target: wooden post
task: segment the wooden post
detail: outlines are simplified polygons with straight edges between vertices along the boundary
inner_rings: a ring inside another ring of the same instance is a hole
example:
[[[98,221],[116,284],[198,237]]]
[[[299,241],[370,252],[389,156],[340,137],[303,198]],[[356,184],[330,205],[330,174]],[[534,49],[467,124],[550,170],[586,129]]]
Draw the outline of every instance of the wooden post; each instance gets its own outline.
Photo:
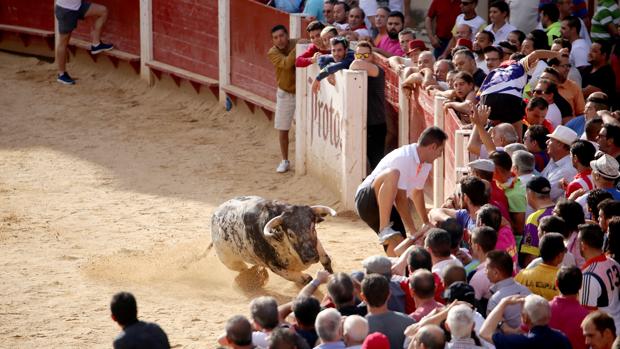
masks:
[[[433,166],[433,207],[438,207],[444,202],[444,187],[445,169],[444,165],[445,159],[445,153],[435,160]],[[445,98],[439,96],[435,96],[434,103],[434,125],[444,130],[444,110],[443,105]]]
[[[230,0],[218,0],[218,20],[219,50],[219,98],[221,105],[226,105],[226,94],[223,88],[230,84],[230,7]]]
[[[152,0],[140,0],[140,72],[141,78],[147,82],[150,87],[153,83],[153,77],[148,66],[146,64],[149,62],[153,61],[153,46],[152,23]]]
[[[398,145],[401,146],[408,144],[410,144],[409,135],[409,98],[402,86],[404,80],[403,76],[399,74],[399,99],[398,101],[399,105],[398,124],[399,128],[398,131]]]
[[[303,30],[306,28],[302,28],[302,19],[304,15],[300,13],[293,13],[289,15],[289,32],[290,38],[300,38]]]

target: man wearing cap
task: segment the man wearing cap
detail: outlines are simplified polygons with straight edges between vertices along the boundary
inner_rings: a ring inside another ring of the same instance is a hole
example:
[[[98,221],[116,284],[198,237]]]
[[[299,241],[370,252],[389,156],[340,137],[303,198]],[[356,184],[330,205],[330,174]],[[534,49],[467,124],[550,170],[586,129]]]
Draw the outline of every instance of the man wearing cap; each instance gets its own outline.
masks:
[[[526,189],[527,200],[530,205],[535,211],[527,217],[522,243],[520,247],[520,253],[519,264],[523,267],[527,266],[534,259],[540,255],[539,248],[538,226],[541,218],[552,215],[555,202],[551,200],[550,196],[551,190],[551,183],[544,177],[535,177],[527,184]]]
[[[546,177],[549,181],[551,185],[550,199],[554,201],[564,195],[564,190],[560,183],[563,179],[569,183],[577,173],[577,170],[573,167],[570,152],[570,148],[573,142],[578,139],[578,135],[571,129],[560,124],[552,133],[548,135],[547,147],[547,151],[551,159],[540,175]]]
[[[419,55],[424,51],[428,50],[428,49],[423,41],[419,39],[415,39],[408,42],[408,51],[406,51],[406,57],[398,56],[394,55],[388,59],[388,62],[394,70],[399,71],[407,67],[415,67],[417,64]]]
[[[490,188],[490,194],[489,203],[499,208],[503,217],[508,221],[510,221],[510,217],[508,209],[509,206],[507,198],[504,192],[496,183],[493,178],[495,167],[494,163],[488,159],[479,159],[471,162],[467,165],[470,170],[472,175],[486,181],[486,183]]]
[[[393,249],[405,238],[407,230],[412,235],[414,240],[422,236],[429,227],[423,190],[429,173],[432,168],[432,162],[442,155],[447,135],[444,131],[437,127],[429,127],[420,134],[418,143],[403,146],[387,154],[358,188],[355,196],[356,208],[359,215],[379,237],[379,242],[384,245],[388,255],[394,255]],[[416,211],[424,223],[422,229],[418,231],[409,210],[409,198],[413,201]]]
[[[397,56],[402,56],[404,53],[401,48],[400,43],[398,39],[398,34],[403,30],[404,24],[404,15],[400,12],[394,11],[389,14],[386,25],[387,29],[387,35],[379,43],[376,48],[377,52],[386,57]]]
[[[595,188],[602,189],[610,193],[614,200],[620,200],[620,192],[614,185],[614,184],[620,176],[619,165],[616,159],[609,155],[598,152],[595,156],[595,160],[590,161],[590,165],[592,169],[592,176]]]

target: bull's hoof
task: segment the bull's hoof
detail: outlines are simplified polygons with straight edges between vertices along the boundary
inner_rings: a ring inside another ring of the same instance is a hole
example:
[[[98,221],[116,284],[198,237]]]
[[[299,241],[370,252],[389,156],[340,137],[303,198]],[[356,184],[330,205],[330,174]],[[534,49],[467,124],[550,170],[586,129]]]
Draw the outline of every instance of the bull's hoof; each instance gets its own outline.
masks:
[[[309,283],[313,280],[312,276],[308,275],[309,274],[304,274],[301,278],[299,282],[300,285],[303,286],[307,285]]]
[[[236,283],[242,288],[247,290],[251,290],[261,288],[265,286],[267,282],[269,276],[267,270],[259,266],[254,266],[250,268],[240,272],[238,276],[235,279]]]

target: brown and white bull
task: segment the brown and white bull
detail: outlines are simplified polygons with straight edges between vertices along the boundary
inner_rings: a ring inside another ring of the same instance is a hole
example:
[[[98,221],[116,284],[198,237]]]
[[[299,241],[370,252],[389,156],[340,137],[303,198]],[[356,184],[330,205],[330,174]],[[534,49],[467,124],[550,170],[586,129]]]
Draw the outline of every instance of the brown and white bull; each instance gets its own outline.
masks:
[[[286,279],[301,284],[306,284],[312,280],[311,276],[302,272],[315,263],[320,262],[327,271],[332,272],[331,261],[317,237],[315,226],[328,214],[333,216],[337,213],[331,208],[324,206],[310,206],[292,205],[255,196],[243,196],[229,200],[218,207],[212,216],[212,242],[218,257],[225,266],[232,270],[242,272],[248,270],[248,264],[267,268]]]

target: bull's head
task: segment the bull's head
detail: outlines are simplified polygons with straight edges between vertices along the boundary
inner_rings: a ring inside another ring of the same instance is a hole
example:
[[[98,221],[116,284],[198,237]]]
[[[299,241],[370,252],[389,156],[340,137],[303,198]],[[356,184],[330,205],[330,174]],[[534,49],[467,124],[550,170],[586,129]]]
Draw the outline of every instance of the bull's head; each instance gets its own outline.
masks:
[[[291,206],[283,211],[281,214],[269,220],[264,227],[263,232],[266,237],[274,237],[274,231],[283,231],[291,246],[298,254],[303,263],[314,263],[318,261],[317,242],[317,234],[315,229],[315,225],[323,221],[323,217],[328,215],[335,216],[336,211],[326,206]]]

